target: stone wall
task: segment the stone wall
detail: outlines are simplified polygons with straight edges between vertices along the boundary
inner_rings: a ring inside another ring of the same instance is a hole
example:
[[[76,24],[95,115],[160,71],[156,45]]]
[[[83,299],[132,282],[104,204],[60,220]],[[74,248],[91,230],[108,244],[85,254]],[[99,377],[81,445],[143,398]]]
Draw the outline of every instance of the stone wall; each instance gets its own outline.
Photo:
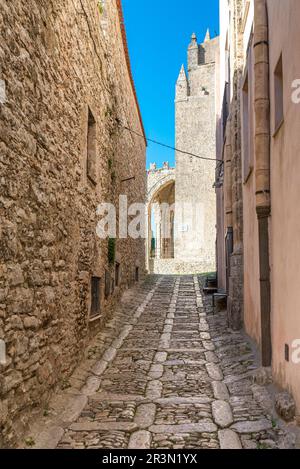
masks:
[[[152,273],[164,275],[185,275],[198,274],[199,272],[204,273],[212,273],[212,271],[203,271],[204,267],[202,263],[193,262],[178,261],[175,259],[149,259],[149,272]]]
[[[231,0],[230,6],[231,10],[230,41],[231,45],[230,52],[231,88],[231,99],[228,125],[228,134],[231,146],[231,161],[230,165],[231,171],[232,215],[233,241],[233,252],[230,257],[229,292],[228,305],[229,325],[234,329],[240,329],[243,325],[243,210],[242,187],[242,162],[241,139],[241,105],[240,88],[243,66],[243,39],[241,29],[241,22],[244,4],[242,0]]]
[[[218,215],[217,220],[219,264],[218,269],[219,286],[226,287],[228,295],[228,307],[229,325],[234,329],[240,329],[243,325],[243,271],[244,267],[243,248],[243,230],[242,157],[241,132],[241,97],[240,99],[242,76],[244,63],[243,48],[242,22],[244,9],[244,0],[231,0],[227,3],[220,2],[221,13],[220,60],[220,96],[224,97],[217,114],[218,120],[218,133],[217,158],[224,161],[223,169],[217,171],[218,201]]]
[[[10,445],[23,433],[32,409],[45,406],[53,389],[66,383],[68,377],[84,353],[88,337],[101,327],[123,290],[134,282],[136,265],[144,273],[144,240],[117,240],[117,258],[121,266],[121,284],[108,298],[104,298],[105,270],[114,276],[114,265],[108,265],[108,242],[96,236],[96,208],[101,201],[117,203],[119,194],[127,194],[129,203],[145,201],[145,140],[118,127],[121,122],[141,133],[143,131],[130,72],[119,1],[104,2],[104,12],[99,11],[97,0],[67,0],[63,2],[30,0],[23,2],[17,0],[13,2],[2,1],[0,8],[0,79],[4,80],[6,88],[6,103],[0,106],[0,218],[0,338],[5,341],[7,349],[6,365],[0,365],[0,445]],[[95,120],[95,182],[87,178],[87,135],[89,112]],[[101,314],[90,321],[91,276],[101,277]],[[131,176],[136,178],[122,183]]]

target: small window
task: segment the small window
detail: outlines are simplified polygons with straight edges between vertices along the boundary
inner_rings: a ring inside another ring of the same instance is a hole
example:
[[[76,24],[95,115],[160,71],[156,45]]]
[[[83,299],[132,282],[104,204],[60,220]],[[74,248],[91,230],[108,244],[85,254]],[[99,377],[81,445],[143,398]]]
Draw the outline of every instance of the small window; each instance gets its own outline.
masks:
[[[118,263],[116,263],[115,268],[115,286],[118,287],[119,287],[120,279],[120,264]]]
[[[110,296],[111,292],[111,276],[109,271],[106,271],[105,274],[105,297],[106,299]]]
[[[284,116],[283,90],[283,68],[282,55],[281,55],[274,72],[274,92],[275,94],[274,98],[275,106],[275,132],[277,131],[281,124],[283,120]]]
[[[135,281],[138,282],[139,280],[139,267],[136,267],[135,272]]]
[[[98,277],[92,277],[91,282],[91,317],[99,316],[101,312],[101,299],[100,295],[101,289],[101,279]]]
[[[88,121],[87,144],[87,175],[90,180],[96,185],[96,151],[97,153],[96,146],[96,122],[92,113],[90,109],[88,109]]]
[[[243,181],[245,182],[248,177],[250,169],[250,160],[249,129],[250,125],[249,116],[249,83],[248,74],[247,74],[242,91],[242,140],[243,142],[242,146],[243,156]]]

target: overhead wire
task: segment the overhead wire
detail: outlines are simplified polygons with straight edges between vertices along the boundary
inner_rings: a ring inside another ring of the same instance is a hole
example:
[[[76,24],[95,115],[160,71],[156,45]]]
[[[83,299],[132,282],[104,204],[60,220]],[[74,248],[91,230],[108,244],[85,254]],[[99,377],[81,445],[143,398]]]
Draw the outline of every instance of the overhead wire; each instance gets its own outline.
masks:
[[[120,123],[117,125],[122,128],[144,139],[148,142],[170,149],[179,153],[185,154],[189,156],[208,161],[213,161],[217,163],[224,164],[223,160],[201,156],[194,153],[182,150],[154,139],[153,139],[146,137],[140,133]]]

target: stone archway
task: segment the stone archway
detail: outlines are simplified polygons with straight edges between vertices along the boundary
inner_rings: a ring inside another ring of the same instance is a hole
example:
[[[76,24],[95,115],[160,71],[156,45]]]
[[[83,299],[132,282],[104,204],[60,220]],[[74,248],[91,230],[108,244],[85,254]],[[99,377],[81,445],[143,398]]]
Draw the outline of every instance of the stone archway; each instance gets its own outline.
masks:
[[[174,259],[174,217],[175,195],[175,169],[169,167],[166,165],[161,169],[153,169],[147,172],[147,200],[146,213],[147,231],[148,235],[146,245],[146,250],[147,266],[149,271],[153,273],[153,268],[154,260],[167,259]]]

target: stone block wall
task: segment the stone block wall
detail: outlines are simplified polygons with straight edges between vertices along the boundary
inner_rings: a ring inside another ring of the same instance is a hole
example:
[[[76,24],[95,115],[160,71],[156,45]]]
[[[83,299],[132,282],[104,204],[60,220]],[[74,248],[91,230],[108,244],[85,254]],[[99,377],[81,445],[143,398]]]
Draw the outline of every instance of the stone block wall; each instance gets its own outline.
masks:
[[[149,259],[149,272],[152,273],[162,275],[186,275],[199,274],[199,272],[204,273],[213,273],[213,271],[207,271],[204,269],[208,266],[202,263],[192,262],[178,261],[175,259]]]
[[[242,176],[241,113],[241,100],[240,89],[242,77],[242,72],[244,64],[243,51],[243,43],[241,31],[243,8],[243,0],[232,0],[230,4],[230,9],[232,13],[230,17],[230,41],[231,45],[230,52],[230,65],[231,75],[230,79],[231,93],[231,99],[229,113],[229,118],[227,123],[229,143],[231,147],[230,178],[232,205],[231,203],[232,215],[233,243],[233,251],[230,257],[229,278],[228,319],[230,327],[236,330],[241,329],[243,325],[243,274],[244,264],[243,233],[243,198],[242,189],[243,185]]]
[[[0,445],[10,446],[24,431],[33,408],[45,405],[53,389],[64,383],[84,353],[88,337],[99,329],[112,310],[122,291],[134,282],[136,265],[144,274],[145,240],[117,239],[117,259],[121,266],[121,284],[107,299],[104,294],[105,270],[114,278],[114,265],[108,264],[108,242],[96,237],[97,207],[100,202],[118,203],[119,194],[128,195],[128,204],[145,201],[145,140],[119,127],[123,123],[139,132],[143,131],[131,76],[119,1],[104,2],[105,22],[96,0],[67,0],[63,2],[30,0],[15,2],[2,1],[0,7],[0,79],[5,81],[6,102],[0,106],[0,338],[6,342],[7,362],[0,367]],[[88,114],[93,116],[96,128],[95,157],[95,184],[87,176]],[[101,314],[90,322],[91,276],[101,277]]]

